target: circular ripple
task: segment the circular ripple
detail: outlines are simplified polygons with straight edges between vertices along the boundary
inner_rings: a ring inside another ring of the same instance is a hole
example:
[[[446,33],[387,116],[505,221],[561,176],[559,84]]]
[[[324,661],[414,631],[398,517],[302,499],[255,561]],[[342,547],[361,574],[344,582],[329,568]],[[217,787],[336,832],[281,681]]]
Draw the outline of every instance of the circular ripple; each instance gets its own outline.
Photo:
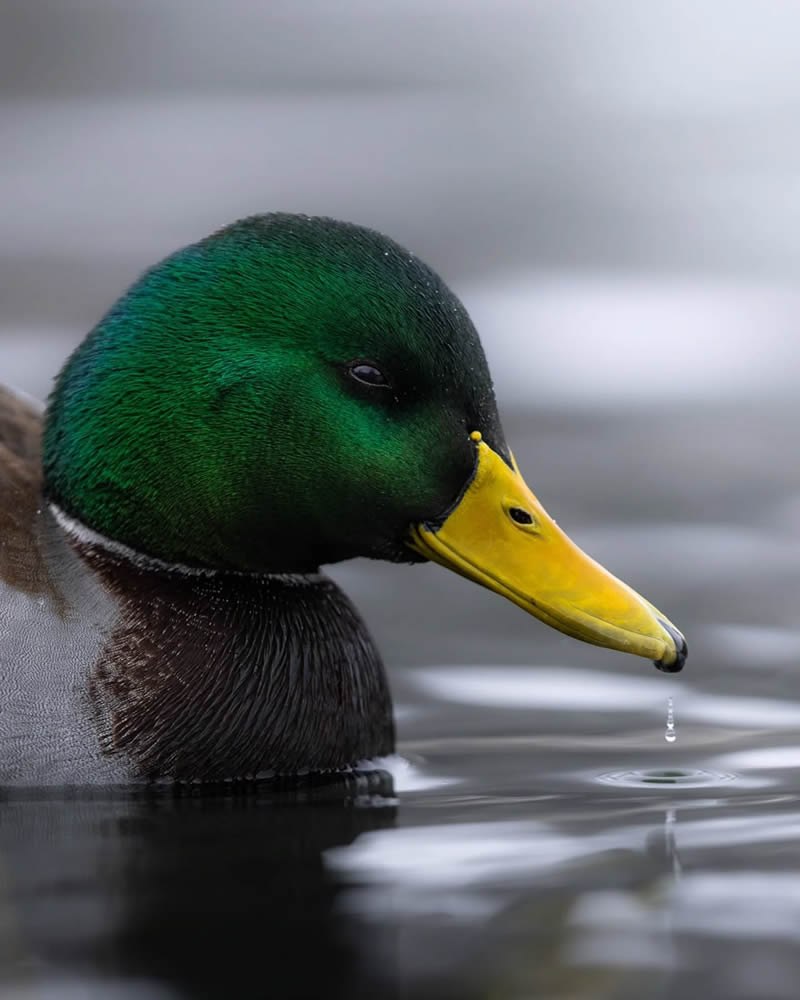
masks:
[[[605,773],[598,776],[598,780],[606,783],[638,788],[669,787],[681,787],[688,788],[717,786],[735,780],[737,776],[731,773],[697,769],[672,769],[629,770]]]

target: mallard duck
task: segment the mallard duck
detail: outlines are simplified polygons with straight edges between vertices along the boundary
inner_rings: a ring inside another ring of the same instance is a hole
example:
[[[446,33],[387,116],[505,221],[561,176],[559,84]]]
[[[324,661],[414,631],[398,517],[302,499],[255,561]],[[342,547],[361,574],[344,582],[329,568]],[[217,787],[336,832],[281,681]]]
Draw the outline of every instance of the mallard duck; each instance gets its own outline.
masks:
[[[241,220],[155,264],[124,294],[70,356],[57,378],[45,413],[8,389],[0,392],[0,783],[20,785],[232,780],[340,769],[394,750],[391,698],[380,655],[354,607],[319,566],[358,556],[401,562],[435,561],[506,597],[547,624],[581,640],[651,658],[661,670],[680,671],[686,657],[686,641],[663,614],[585,555],[556,525],[524,483],[503,435],[487,363],[476,331],[462,304],[432,269],[393,241],[369,229],[326,218],[273,213]]]

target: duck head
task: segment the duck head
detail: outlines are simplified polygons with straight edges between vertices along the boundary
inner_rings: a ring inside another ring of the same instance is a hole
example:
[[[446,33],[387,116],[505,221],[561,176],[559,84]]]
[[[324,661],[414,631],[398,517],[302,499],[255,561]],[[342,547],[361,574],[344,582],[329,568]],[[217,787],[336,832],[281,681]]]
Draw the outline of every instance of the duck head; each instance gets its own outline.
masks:
[[[524,482],[503,435],[489,372],[478,335],[463,306],[438,276],[419,259],[379,233],[330,219],[276,214],[248,218],[172,255],[143,275],[74,352],[58,377],[47,411],[43,459],[46,496],[68,515],[106,537],[165,563],[252,573],[308,572],[323,564],[359,556],[401,561],[433,560],[510,599],[543,622],[584,641],[645,656],[669,672],[682,668],[686,646],[678,630],[654,607],[584,554],[555,524]]]

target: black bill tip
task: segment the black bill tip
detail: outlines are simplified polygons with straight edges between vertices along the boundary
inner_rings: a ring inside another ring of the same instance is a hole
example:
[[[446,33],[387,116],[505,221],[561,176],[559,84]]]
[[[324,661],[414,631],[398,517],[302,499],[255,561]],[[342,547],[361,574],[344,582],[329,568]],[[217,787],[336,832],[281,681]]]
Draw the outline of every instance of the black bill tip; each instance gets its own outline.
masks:
[[[668,622],[659,618],[658,620],[662,627],[668,632],[675,642],[676,652],[676,657],[674,661],[670,663],[666,663],[662,660],[653,661],[656,668],[664,672],[671,673],[675,673],[679,672],[683,669],[688,653],[688,648],[686,640],[683,635]]]

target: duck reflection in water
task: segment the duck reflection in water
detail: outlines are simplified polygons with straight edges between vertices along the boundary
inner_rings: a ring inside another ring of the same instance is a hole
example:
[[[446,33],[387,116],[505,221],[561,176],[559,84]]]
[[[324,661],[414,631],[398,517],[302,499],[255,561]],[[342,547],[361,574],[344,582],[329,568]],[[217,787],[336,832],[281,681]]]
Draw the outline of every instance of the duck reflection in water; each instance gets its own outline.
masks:
[[[308,781],[298,789],[242,795],[152,795],[144,797],[17,798],[4,802],[0,811],[0,942],[2,962],[0,985],[34,997],[72,995],[100,1000],[123,998],[219,997],[346,998],[375,996],[356,956],[357,944],[343,935],[335,903],[341,884],[326,872],[320,857],[326,849],[350,844],[360,833],[389,828],[396,822],[391,776],[377,771],[364,776]]]

